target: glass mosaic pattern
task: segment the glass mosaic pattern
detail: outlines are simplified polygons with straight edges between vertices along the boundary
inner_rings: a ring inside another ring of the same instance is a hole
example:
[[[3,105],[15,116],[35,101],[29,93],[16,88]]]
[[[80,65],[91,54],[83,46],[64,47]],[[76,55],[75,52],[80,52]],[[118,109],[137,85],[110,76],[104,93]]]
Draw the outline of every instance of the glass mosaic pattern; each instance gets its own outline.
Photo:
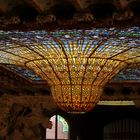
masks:
[[[130,68],[126,68],[122,70],[112,78],[112,81],[138,81],[139,83],[140,79],[140,66],[136,66],[138,67]],[[5,67],[13,71],[14,72],[15,72],[28,79],[34,81],[39,81],[43,82],[43,79],[34,72],[33,70],[25,68],[26,67],[23,67],[11,64],[4,64],[4,66],[7,66]]]
[[[121,71],[111,80],[118,81],[138,81],[139,83],[140,79],[140,65],[139,67],[135,68],[137,67],[132,68],[128,68]]]
[[[36,74],[49,83],[51,87],[51,91],[54,98],[58,105],[64,110],[68,112],[86,112],[91,110],[96,104],[101,96],[104,85],[115,75],[122,69],[127,66],[136,63],[140,63],[140,28],[136,27],[131,28],[120,29],[112,28],[104,28],[88,30],[60,30],[52,32],[40,31],[30,31],[26,32],[14,31],[0,31],[0,63],[4,63],[13,64],[21,66],[27,67],[34,70]]]
[[[28,69],[24,67],[19,66],[10,64],[7,64],[3,66],[6,66],[6,68],[10,69],[10,70],[19,74],[25,78],[29,79],[27,80],[36,81],[43,81],[42,78],[37,75],[33,70],[29,69]]]

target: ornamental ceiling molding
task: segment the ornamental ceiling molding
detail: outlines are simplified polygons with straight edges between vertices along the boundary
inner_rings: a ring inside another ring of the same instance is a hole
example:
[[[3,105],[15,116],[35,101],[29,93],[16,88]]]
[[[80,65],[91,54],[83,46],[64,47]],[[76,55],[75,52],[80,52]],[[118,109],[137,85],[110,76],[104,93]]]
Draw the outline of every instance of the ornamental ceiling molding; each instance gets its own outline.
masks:
[[[108,28],[115,27],[122,28],[136,26],[140,26],[140,17],[134,17],[133,19],[133,13],[132,13],[128,11],[124,11],[124,13],[117,13],[115,12],[112,16],[105,19],[100,19],[98,20],[94,19],[94,15],[93,15],[90,13],[79,14],[75,14],[74,19],[70,20],[57,20],[55,16],[53,15],[43,16],[41,15],[36,18],[36,21],[34,21],[26,22],[22,23],[19,17],[15,16],[9,18],[1,17],[0,19],[0,23],[1,25],[0,30],[19,30],[24,31],[39,30],[43,30],[52,31],[60,29],[83,29],[102,28]]]
[[[21,2],[15,0],[12,4],[10,1],[4,1],[0,3],[1,4],[0,8],[2,11],[0,14],[0,22],[1,26],[0,29],[7,30],[38,30],[42,29],[47,30],[68,29],[73,29],[77,28],[80,29],[84,29],[96,27],[119,27],[136,26],[140,26],[139,18],[140,20],[139,10],[137,10],[140,5],[139,1],[135,0],[128,1],[124,0],[116,0],[108,1],[108,0],[101,2],[103,1],[89,0],[85,1],[81,0],[76,0],[68,1],[70,0],[53,1],[49,0],[47,1],[41,0],[43,1],[35,0],[28,0],[30,1],[25,0]],[[9,5],[13,5],[10,8]],[[25,18],[27,15],[27,19]]]

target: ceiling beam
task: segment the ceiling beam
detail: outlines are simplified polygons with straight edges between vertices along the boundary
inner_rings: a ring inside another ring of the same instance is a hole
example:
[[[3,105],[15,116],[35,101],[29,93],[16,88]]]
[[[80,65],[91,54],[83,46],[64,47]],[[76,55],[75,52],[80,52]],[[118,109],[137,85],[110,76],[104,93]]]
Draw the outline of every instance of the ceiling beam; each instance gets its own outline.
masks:
[[[4,12],[3,13],[7,11],[8,9],[9,11],[9,7],[8,4],[9,6],[9,1],[1,0],[0,1],[0,12]]]
[[[136,1],[134,0],[128,0],[130,1],[124,0],[116,0],[114,1],[117,8],[120,9],[126,8],[131,2]]]
[[[45,9],[45,4],[43,0],[26,0],[26,2],[33,6],[39,13],[42,13]]]
[[[84,1],[80,0],[70,0],[73,5],[74,5],[78,12],[79,11],[83,11],[86,7],[86,5]]]

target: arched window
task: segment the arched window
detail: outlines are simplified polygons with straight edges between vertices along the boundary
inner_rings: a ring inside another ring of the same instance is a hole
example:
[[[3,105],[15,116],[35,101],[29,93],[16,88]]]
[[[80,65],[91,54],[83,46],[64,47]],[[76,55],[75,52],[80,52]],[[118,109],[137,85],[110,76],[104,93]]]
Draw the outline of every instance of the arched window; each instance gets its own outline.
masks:
[[[52,123],[52,128],[50,129],[47,128],[46,131],[46,140],[69,140],[69,127],[67,122],[64,118],[59,115],[54,115],[54,116],[50,118],[50,120]]]

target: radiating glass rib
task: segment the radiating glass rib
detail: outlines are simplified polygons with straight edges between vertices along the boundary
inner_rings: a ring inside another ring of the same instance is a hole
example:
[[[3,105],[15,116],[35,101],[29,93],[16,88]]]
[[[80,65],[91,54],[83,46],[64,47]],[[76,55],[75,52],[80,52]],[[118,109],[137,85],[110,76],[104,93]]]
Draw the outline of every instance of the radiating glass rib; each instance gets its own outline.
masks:
[[[99,85],[103,85],[104,81],[105,83],[108,82],[109,81],[107,80],[112,78],[112,74],[115,73],[117,74],[118,73],[118,69],[122,69],[120,68],[119,68],[121,63],[123,62],[118,62],[118,63],[110,73],[108,73],[108,75],[104,78],[102,80]],[[127,66],[126,65],[125,63],[123,67]],[[107,77],[108,77],[108,78],[107,79]],[[105,82],[105,81],[106,81],[106,82]]]
[[[48,59],[46,58],[44,58],[46,57],[42,55],[35,50],[31,49],[32,51],[38,55],[39,55],[45,59],[46,59],[48,63],[52,69],[52,70],[59,81],[61,84],[61,81],[54,69],[52,65]],[[29,46],[28,49],[30,49]]]
[[[54,84],[54,81],[41,69],[40,66],[36,65],[38,64],[33,62],[34,64],[37,68],[38,71],[38,69],[42,72],[38,72],[36,71],[37,74],[41,76],[42,77],[43,77],[42,74],[44,74],[48,81],[49,79],[48,83],[49,81],[49,85],[50,84]],[[35,67],[34,70],[36,70],[36,69]],[[49,80],[50,81],[52,82],[50,83]],[[41,74],[42,75],[40,75],[40,74]]]
[[[124,52],[128,52],[128,51],[132,49],[130,48],[126,48],[128,49],[125,49],[117,53],[116,53],[109,58],[110,59],[121,54],[121,56]]]
[[[68,79],[70,83],[70,87],[72,87],[72,83],[71,78],[72,80],[71,75],[69,64],[69,60],[67,54],[65,50],[65,46],[64,48],[62,41],[61,43],[59,39],[58,43],[59,42],[63,52],[66,58],[67,65],[68,71],[68,75],[69,79]],[[71,99],[72,105],[73,107],[73,101],[72,88],[70,88],[71,90],[70,89],[71,94],[70,92],[71,95]]]

